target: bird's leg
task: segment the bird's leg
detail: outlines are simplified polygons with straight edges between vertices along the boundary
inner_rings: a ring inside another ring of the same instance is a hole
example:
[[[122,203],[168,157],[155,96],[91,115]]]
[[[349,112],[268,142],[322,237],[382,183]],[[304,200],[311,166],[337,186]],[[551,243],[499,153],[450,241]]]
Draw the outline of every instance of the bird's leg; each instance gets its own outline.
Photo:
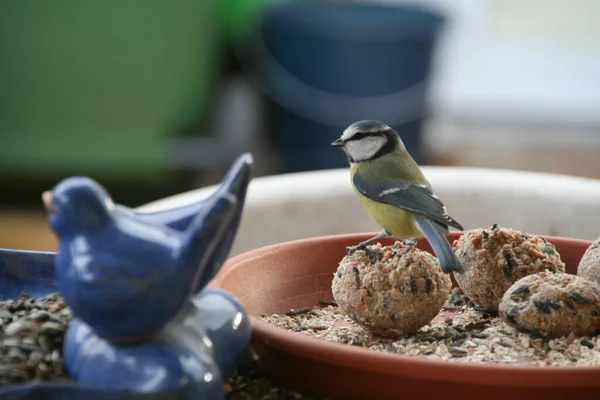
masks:
[[[414,238],[410,239],[407,239],[403,241],[403,245],[408,246],[413,246],[413,247],[417,245],[418,239],[419,238]]]
[[[376,258],[375,254],[371,249],[367,248],[368,245],[389,235],[387,231],[383,230],[377,235],[358,244],[354,246],[347,246],[346,248],[348,256],[357,250],[365,250],[369,255],[372,260]]]

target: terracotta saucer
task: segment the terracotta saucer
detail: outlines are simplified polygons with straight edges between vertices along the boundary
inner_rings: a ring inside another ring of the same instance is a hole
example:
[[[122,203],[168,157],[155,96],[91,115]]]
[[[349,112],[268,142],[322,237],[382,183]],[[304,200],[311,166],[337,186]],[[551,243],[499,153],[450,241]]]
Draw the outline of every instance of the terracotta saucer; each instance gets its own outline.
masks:
[[[454,363],[381,352],[330,342],[286,330],[259,320],[260,315],[285,312],[291,309],[316,306],[323,300],[332,300],[331,285],[333,274],[345,253],[345,246],[355,244],[374,234],[364,233],[311,238],[272,245],[241,254],[229,260],[212,284],[228,290],[239,298],[250,313],[254,336],[253,347],[257,353],[262,367],[292,388],[307,394],[326,396],[330,399],[459,399],[463,400],[488,399],[600,399],[600,367],[537,367],[510,365]],[[580,259],[591,242],[585,240],[543,236],[555,245],[570,274],[575,272]],[[431,252],[431,248],[425,240],[419,240],[419,247]],[[452,232],[448,237],[452,241],[460,236],[461,232]],[[391,239],[381,243],[391,244]]]

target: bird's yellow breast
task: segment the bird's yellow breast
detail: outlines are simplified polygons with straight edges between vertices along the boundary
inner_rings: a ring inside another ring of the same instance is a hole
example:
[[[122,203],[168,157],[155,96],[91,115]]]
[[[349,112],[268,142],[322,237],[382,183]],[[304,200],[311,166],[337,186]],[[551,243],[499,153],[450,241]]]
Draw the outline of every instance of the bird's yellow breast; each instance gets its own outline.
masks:
[[[418,226],[412,213],[406,210],[393,206],[371,200],[363,195],[352,185],[354,191],[362,206],[371,219],[396,238],[402,240],[420,237],[422,234]],[[360,163],[353,163],[350,168],[351,170],[351,179],[355,172],[360,167]]]

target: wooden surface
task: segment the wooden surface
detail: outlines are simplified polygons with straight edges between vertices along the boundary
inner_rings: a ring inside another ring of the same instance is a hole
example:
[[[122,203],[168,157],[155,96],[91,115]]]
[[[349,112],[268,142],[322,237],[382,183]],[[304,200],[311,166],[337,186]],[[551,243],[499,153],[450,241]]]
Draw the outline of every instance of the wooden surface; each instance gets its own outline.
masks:
[[[51,251],[55,251],[57,244],[55,237],[49,227],[44,210],[22,210],[2,209],[0,212],[0,247],[6,248],[36,250]]]

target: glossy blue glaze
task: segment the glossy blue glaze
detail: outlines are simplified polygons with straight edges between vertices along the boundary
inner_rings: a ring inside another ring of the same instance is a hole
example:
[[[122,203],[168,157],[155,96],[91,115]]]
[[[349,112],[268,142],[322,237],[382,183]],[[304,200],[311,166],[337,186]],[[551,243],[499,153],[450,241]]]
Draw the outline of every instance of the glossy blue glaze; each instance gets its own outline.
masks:
[[[206,335],[212,344],[213,357],[224,376],[229,376],[245,354],[251,339],[251,327],[248,314],[236,297],[224,290],[216,288],[206,288],[192,299],[193,308],[187,313],[183,326],[188,327],[197,336]]]
[[[59,250],[56,260],[56,277],[59,289],[76,316],[91,326],[100,337],[113,340],[143,337],[164,327],[178,312],[191,295],[201,289],[207,275],[211,279],[225,261],[231,245],[220,247],[222,241],[232,242],[243,206],[238,192],[245,196],[253,159],[247,154],[240,157],[217,192],[206,201],[203,208],[183,232],[138,218],[130,213],[116,211],[109,194],[98,184],[89,178],[75,177],[63,180],[53,189],[51,198],[46,198],[51,226],[59,238]]]
[[[74,320],[70,325],[65,339],[67,344],[64,350],[65,363],[73,379],[84,386],[99,387],[121,390],[125,389],[141,393],[154,393],[162,391],[176,390],[186,383],[186,394],[188,399],[222,399],[224,395],[222,374],[206,347],[197,347],[191,352],[179,343],[161,340],[161,336],[141,344],[125,346],[113,344],[100,338],[91,331],[90,327],[80,320]]]
[[[235,298],[226,291],[209,288],[194,297],[180,316],[147,341],[139,345],[118,346],[95,335],[88,325],[79,320],[73,321],[66,336],[63,357],[66,366],[73,378],[83,385],[117,389],[125,388],[139,392],[153,393],[178,388],[183,380],[189,379],[191,383],[186,390],[197,395],[199,399],[219,398],[222,388],[222,376],[229,376],[246,351],[251,338],[251,333],[248,315]]]

